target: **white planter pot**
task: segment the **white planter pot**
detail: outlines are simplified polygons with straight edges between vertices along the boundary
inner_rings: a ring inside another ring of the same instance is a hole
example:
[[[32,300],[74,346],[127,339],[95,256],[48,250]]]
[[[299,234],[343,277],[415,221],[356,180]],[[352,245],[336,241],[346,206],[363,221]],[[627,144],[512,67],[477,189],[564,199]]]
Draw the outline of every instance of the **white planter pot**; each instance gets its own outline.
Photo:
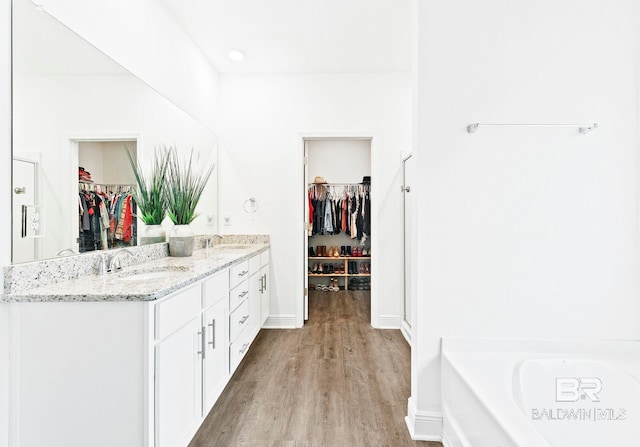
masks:
[[[194,233],[190,225],[176,225],[169,231],[169,252],[170,256],[179,257],[187,257],[193,255],[195,237]]]
[[[146,245],[150,244],[166,242],[166,233],[162,225],[144,225],[142,234],[140,237],[140,245]]]

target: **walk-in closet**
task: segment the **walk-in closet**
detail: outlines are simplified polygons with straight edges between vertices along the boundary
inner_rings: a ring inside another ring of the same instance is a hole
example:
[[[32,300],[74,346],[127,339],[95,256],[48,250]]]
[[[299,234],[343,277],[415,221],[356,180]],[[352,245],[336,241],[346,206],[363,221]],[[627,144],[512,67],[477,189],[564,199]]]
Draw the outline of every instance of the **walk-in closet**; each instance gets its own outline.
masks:
[[[335,294],[334,298],[347,299],[355,293],[364,293],[365,299],[370,300],[372,271],[371,266],[371,237],[371,214],[376,202],[371,193],[371,139],[314,139],[305,141],[307,187],[306,191],[307,233],[307,275],[309,295],[309,307],[314,306],[314,298],[328,294]]]
[[[136,141],[79,141],[78,146],[78,251],[83,252],[108,249],[136,245],[137,233],[136,205],[130,193],[135,180],[127,154],[127,148],[135,158],[136,152]]]

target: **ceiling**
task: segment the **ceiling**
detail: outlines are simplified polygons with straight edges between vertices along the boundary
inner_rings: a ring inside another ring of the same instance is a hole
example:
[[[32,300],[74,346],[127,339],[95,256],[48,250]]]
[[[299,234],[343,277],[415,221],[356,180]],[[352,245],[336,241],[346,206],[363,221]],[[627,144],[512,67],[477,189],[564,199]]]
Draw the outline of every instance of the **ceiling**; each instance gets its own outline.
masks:
[[[357,73],[411,71],[411,0],[163,0],[164,4],[220,74],[241,73]],[[226,54],[234,48],[246,53],[245,61],[237,62],[231,61]]]

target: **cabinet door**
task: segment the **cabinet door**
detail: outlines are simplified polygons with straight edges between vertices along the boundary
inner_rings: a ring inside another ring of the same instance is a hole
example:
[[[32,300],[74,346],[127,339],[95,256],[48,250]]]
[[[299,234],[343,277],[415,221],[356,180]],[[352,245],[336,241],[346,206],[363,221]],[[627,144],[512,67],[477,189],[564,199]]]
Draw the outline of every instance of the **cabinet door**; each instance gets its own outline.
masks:
[[[270,296],[269,293],[270,288],[269,283],[269,265],[266,265],[261,268],[260,273],[262,280],[261,306],[261,311],[260,326],[264,325],[269,315]]]
[[[258,332],[261,326],[260,318],[261,314],[260,304],[261,304],[262,279],[259,269],[250,279],[250,292],[249,296],[250,312],[250,320],[249,329],[251,332],[251,339],[253,339]]]
[[[202,331],[199,313],[195,318],[161,341],[156,346],[155,383],[155,430],[156,438],[155,447],[174,447],[180,445],[187,445],[197,429],[201,420],[202,378],[202,363],[201,359]]]
[[[206,333],[205,342],[206,340],[205,355],[203,366],[203,415],[206,416],[211,409],[227,383],[229,367],[228,364],[229,358],[228,354],[227,323],[227,313],[225,300],[222,300],[205,310],[203,314],[203,323]]]

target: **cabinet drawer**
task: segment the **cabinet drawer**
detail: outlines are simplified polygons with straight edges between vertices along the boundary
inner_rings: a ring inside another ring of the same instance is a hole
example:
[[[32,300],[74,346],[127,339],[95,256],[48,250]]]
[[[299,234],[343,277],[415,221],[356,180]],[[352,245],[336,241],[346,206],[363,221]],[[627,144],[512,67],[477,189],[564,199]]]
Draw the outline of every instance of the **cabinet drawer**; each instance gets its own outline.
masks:
[[[249,300],[244,300],[244,302],[234,311],[230,314],[229,319],[229,331],[230,341],[234,341],[238,336],[250,323],[250,309]]]
[[[203,281],[203,294],[202,307],[207,308],[221,299],[228,297],[229,291],[229,269],[224,270]]]
[[[270,255],[270,251],[268,248],[265,252],[264,250],[260,255],[260,265],[261,267],[267,265],[269,262]]]
[[[251,342],[251,337],[250,331],[244,331],[237,339],[237,340],[230,344],[229,349],[229,360],[230,374],[232,374],[235,370],[249,349]]]
[[[231,290],[229,294],[229,311],[231,312],[241,304],[243,300],[247,298],[249,294],[249,280],[244,280],[246,281],[241,282],[238,286]]]
[[[260,255],[256,255],[249,259],[249,267],[250,275],[252,275],[258,272],[260,268]]]
[[[161,339],[172,333],[183,325],[199,315],[201,308],[201,288],[199,284],[196,284],[176,293],[155,305],[155,317],[156,321],[155,334],[156,339]]]
[[[249,277],[249,260],[240,263],[230,268],[230,288],[234,288],[236,286],[241,282]]]

